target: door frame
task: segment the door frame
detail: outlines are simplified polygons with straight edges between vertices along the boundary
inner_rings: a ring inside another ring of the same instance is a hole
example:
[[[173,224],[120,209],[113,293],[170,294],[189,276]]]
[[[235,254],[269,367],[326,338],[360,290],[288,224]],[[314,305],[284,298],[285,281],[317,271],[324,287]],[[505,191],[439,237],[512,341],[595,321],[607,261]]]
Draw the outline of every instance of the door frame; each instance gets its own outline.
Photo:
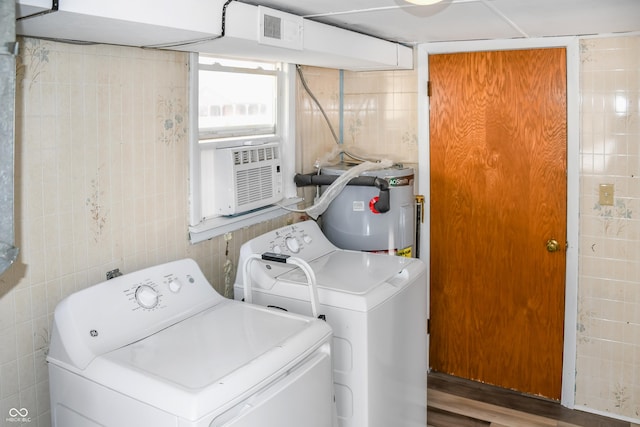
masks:
[[[429,159],[430,150],[429,121],[420,119],[429,117],[429,102],[427,94],[427,83],[429,79],[429,71],[428,56],[432,54],[545,48],[558,47],[566,48],[567,74],[567,234],[564,337],[561,405],[573,409],[575,405],[575,374],[577,345],[578,265],[579,223],[579,88],[579,37],[559,37],[557,38],[539,38],[433,43],[419,44],[416,50],[417,57],[416,62],[418,81],[418,141],[419,159]],[[421,257],[427,264],[430,256],[430,209],[424,209],[424,221],[422,225],[420,244],[421,250]],[[424,195],[428,202],[430,195],[430,164],[427,160],[419,162],[418,173],[418,193]]]

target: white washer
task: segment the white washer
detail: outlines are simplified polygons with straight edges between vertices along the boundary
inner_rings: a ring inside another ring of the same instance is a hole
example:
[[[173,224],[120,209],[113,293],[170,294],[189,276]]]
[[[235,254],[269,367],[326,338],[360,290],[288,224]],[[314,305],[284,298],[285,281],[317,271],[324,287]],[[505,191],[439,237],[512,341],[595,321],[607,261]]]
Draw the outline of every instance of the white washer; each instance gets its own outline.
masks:
[[[223,298],[211,287],[194,261],[185,259],[124,275],[75,293],[60,302],[55,311],[48,361],[49,366],[52,425],[59,427],[89,427],[98,426],[131,427],[149,426],[160,427],[270,427],[331,426],[334,418],[330,344],[331,330],[324,322],[298,315],[280,312]]]
[[[318,310],[333,329],[333,357],[335,390],[340,427],[424,427],[426,423],[426,399],[428,358],[427,349],[427,326],[428,306],[426,265],[418,259],[339,249],[328,241],[314,221],[306,221],[272,231],[247,242],[241,248],[238,272],[234,289],[236,300],[244,297],[244,265],[248,263],[252,303],[280,308],[292,312],[310,315],[311,311],[307,276],[295,265],[273,261],[278,256],[266,256],[270,260],[253,262],[247,260],[266,252],[302,259],[312,268],[317,282]]]

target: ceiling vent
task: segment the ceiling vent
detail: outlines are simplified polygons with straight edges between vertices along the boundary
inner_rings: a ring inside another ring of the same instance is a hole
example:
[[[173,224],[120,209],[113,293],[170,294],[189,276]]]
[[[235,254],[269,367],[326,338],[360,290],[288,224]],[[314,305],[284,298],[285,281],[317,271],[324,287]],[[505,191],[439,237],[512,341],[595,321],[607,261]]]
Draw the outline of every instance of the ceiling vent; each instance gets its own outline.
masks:
[[[304,28],[303,18],[295,15],[268,8],[262,6],[258,6],[259,30],[258,43],[278,47],[299,50],[303,50],[304,46],[303,42]]]

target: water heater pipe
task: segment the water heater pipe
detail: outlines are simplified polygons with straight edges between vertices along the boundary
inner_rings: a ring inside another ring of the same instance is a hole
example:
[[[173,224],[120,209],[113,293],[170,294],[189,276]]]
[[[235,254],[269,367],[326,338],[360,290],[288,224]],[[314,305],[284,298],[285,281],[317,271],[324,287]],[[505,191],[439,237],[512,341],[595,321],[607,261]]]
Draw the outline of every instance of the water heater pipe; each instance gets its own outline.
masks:
[[[358,176],[348,181],[346,185],[355,186],[372,186],[377,188],[380,190],[378,200],[374,204],[374,208],[380,213],[384,213],[390,211],[390,197],[389,184],[387,180],[378,177],[368,176]],[[296,174],[294,177],[294,181],[297,187],[327,185],[327,186],[333,184],[340,176],[334,175],[300,174]]]

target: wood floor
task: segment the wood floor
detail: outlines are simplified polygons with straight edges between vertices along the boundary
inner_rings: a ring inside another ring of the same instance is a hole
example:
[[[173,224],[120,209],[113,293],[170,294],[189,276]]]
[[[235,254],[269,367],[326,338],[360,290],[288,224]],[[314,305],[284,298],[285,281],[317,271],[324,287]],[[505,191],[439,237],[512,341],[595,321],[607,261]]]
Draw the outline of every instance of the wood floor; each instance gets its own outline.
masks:
[[[570,410],[555,402],[471,381],[464,380],[444,374],[432,372],[428,378],[428,426],[433,427],[544,427],[640,427],[639,425],[579,411]]]

